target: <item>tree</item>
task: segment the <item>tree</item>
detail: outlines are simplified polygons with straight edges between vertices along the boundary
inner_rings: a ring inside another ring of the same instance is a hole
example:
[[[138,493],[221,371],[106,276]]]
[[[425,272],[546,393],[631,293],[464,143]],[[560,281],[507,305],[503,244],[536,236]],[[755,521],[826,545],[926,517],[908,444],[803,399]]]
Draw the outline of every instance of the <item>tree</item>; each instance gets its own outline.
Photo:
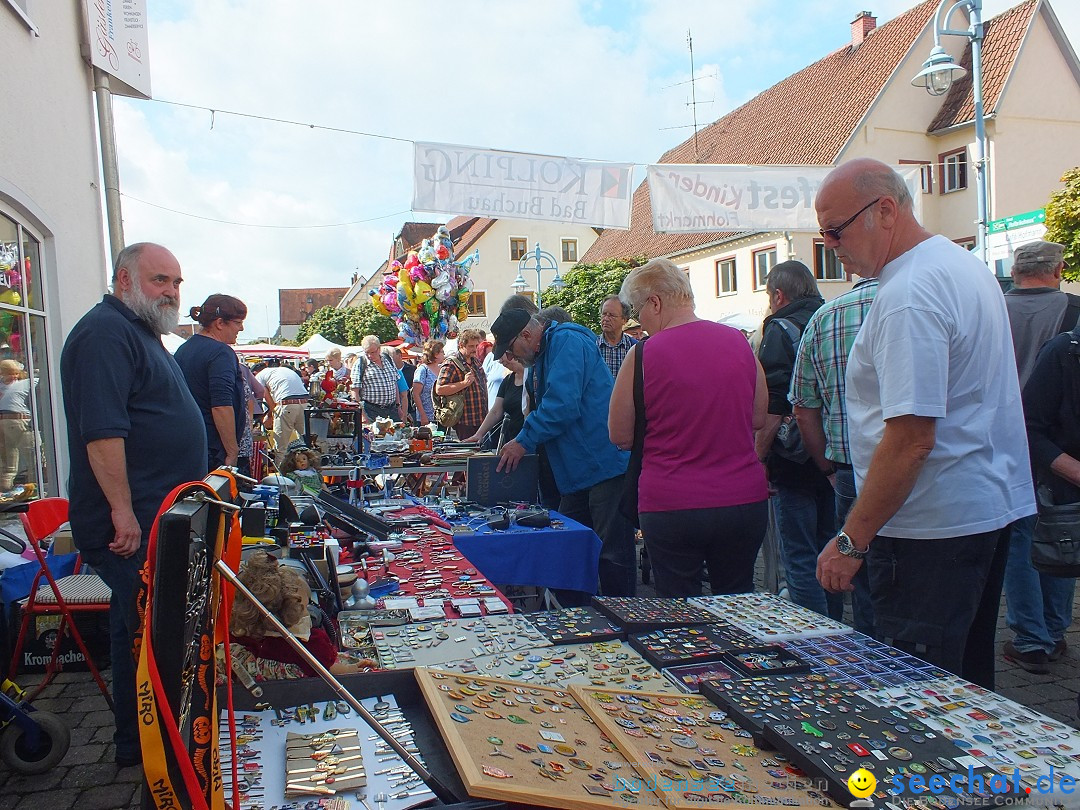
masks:
[[[543,306],[559,306],[569,312],[575,322],[588,328],[599,334],[600,330],[599,313],[602,301],[609,295],[618,294],[623,281],[631,270],[645,263],[647,256],[641,255],[634,257],[609,259],[593,264],[578,263],[564,276],[564,288],[557,291],[550,287],[541,294]]]
[[[341,341],[348,345],[358,345],[363,337],[373,334],[385,343],[398,337],[398,325],[390,318],[380,314],[375,310],[371,303],[367,302],[356,307],[352,307],[345,311],[345,324],[344,333],[346,340]]]
[[[1045,208],[1047,232],[1044,239],[1065,245],[1064,259],[1067,266],[1062,276],[1067,280],[1073,281],[1080,280],[1080,167],[1076,167],[1064,173],[1061,180],[1065,187],[1051,194]]]
[[[331,306],[325,306],[317,311],[306,321],[300,325],[296,340],[300,345],[315,334],[320,334],[331,342],[344,345],[346,332],[346,312]]]

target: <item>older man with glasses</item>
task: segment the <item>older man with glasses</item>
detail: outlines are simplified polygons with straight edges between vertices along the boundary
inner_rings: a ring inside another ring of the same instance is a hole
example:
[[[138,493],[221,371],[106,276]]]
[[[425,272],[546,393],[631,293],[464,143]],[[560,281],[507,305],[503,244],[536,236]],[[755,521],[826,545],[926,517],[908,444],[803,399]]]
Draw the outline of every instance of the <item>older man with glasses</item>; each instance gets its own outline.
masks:
[[[858,497],[841,530],[819,556],[817,575],[824,588],[833,592],[852,590],[852,576],[867,564],[878,637],[986,688],[994,688],[994,639],[1011,523],[1036,512],[1017,373],[1006,305],[992,273],[974,255],[942,236],[933,235],[916,222],[907,185],[889,166],[866,158],[849,161],[828,174],[815,201],[822,237],[850,272],[879,279],[879,291],[852,347],[846,374],[848,426]]]

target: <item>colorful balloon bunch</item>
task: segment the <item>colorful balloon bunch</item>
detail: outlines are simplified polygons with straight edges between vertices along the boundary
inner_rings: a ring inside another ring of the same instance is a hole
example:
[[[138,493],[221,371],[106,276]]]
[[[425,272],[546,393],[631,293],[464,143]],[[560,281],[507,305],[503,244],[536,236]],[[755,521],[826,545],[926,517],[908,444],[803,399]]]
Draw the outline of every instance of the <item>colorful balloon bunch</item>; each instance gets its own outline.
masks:
[[[455,260],[453,245],[447,228],[444,224],[437,229],[434,240],[425,239],[419,251],[411,251],[403,263],[395,259],[384,273],[380,288],[369,292],[372,304],[379,313],[393,318],[399,327],[399,336],[408,342],[416,344],[432,338],[443,339],[456,336],[460,322],[467,318],[467,304],[473,288],[470,270],[479,260],[478,249],[460,262]]]

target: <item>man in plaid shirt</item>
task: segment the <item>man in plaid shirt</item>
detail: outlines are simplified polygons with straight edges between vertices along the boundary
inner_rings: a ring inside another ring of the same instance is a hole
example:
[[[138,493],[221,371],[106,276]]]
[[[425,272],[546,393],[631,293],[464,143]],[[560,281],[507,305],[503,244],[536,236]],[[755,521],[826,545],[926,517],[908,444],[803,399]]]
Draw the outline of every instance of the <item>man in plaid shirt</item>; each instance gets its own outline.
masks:
[[[606,364],[612,373],[613,377],[617,377],[620,368],[629,350],[637,341],[622,332],[628,319],[629,309],[620,299],[618,295],[609,295],[603,300],[600,312],[601,334],[597,339],[597,347]]]
[[[845,401],[845,379],[848,357],[857,334],[877,292],[877,278],[862,279],[849,291],[820,307],[809,320],[802,335],[793,371],[789,396],[805,447],[820,470],[828,476],[835,492],[837,525],[842,527],[855,498],[855,480],[850,456]],[[874,627],[867,568],[863,565],[853,580],[855,587],[852,605],[855,630],[868,635],[873,635]]]
[[[471,436],[476,433],[487,415],[488,403],[486,376],[481,364],[476,360],[476,350],[486,336],[483,331],[476,329],[463,329],[459,335],[457,352],[447,357],[440,371],[434,389],[435,393],[445,397],[464,392],[464,410],[458,422],[453,427],[459,437]]]
[[[392,359],[381,352],[381,343],[378,337],[369,334],[360,342],[363,354],[353,366],[351,374],[351,386],[354,400],[363,403],[363,414],[370,423],[379,418],[387,418],[397,421],[400,417],[398,386],[399,372]]]

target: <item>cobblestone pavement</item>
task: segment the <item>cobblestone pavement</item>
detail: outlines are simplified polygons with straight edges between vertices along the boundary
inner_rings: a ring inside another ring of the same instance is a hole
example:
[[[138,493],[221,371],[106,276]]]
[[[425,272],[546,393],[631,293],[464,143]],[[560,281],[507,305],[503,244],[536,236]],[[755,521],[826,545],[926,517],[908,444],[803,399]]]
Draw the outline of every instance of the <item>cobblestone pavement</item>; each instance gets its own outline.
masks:
[[[72,745],[65,759],[49,773],[33,777],[15,775],[0,763],[0,810],[121,810],[139,807],[142,773],[139,767],[117,768],[113,762],[112,717],[103,698],[88,673],[60,673],[35,701],[37,708],[54,712],[67,721],[72,731]],[[1076,727],[1077,695],[1080,690],[1080,624],[1074,624],[1066,636],[1069,649],[1059,661],[1051,665],[1050,675],[1032,675],[1000,657],[1000,645],[1011,636],[1004,623],[1004,605],[999,618],[997,688],[1002,695]],[[34,676],[24,676],[18,680],[25,687],[35,684]],[[655,596],[651,588],[639,589],[640,596]]]

